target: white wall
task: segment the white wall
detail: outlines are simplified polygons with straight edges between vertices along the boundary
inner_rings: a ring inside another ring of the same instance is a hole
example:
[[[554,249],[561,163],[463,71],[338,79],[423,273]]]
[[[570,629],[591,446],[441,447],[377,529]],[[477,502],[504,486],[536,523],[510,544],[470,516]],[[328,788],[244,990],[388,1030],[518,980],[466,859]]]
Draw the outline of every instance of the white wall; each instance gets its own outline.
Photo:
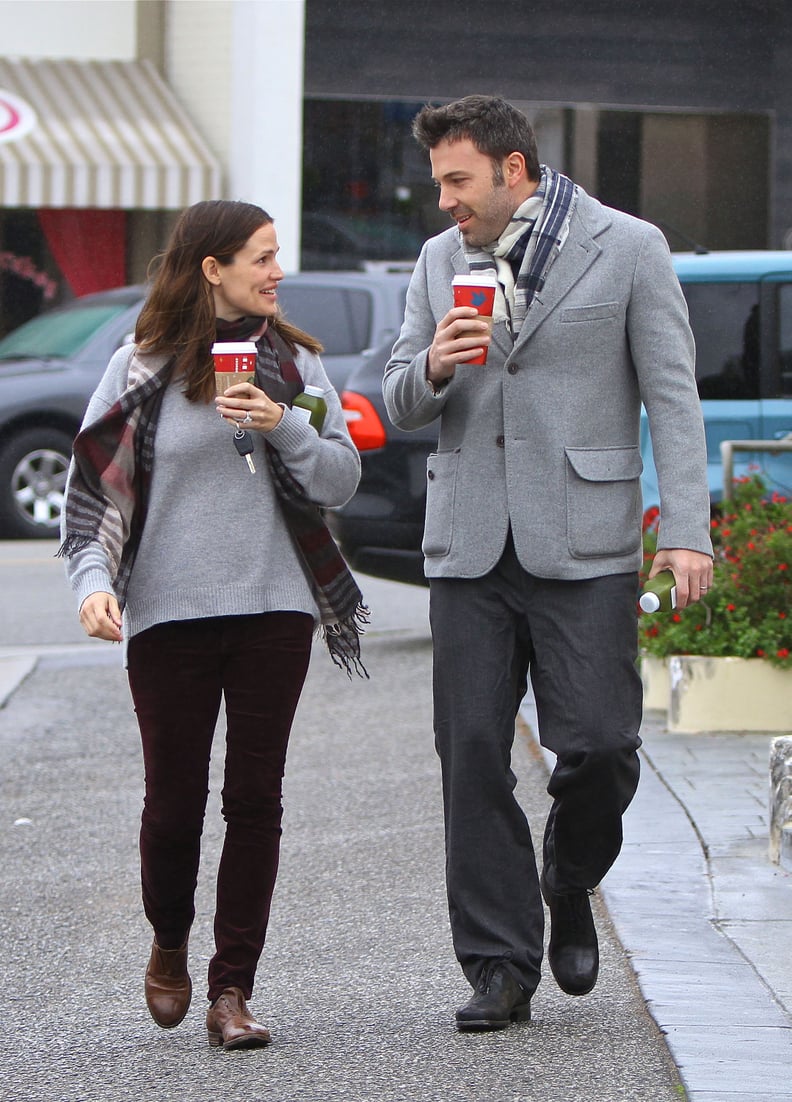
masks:
[[[0,0],[0,51],[4,57],[37,59],[50,58],[117,60],[134,60],[137,52],[136,23],[136,0],[26,0]]]
[[[279,261],[286,272],[299,269],[302,196],[302,128],[303,104],[304,0],[236,0],[234,5],[232,103],[228,193],[230,197],[244,199],[265,207],[275,220],[280,248]]]
[[[165,22],[166,52],[165,78],[225,169],[224,197],[252,202],[264,207],[274,217],[281,251],[278,258],[286,271],[295,271],[299,268],[302,158],[303,63],[304,43],[304,0],[167,0]]]

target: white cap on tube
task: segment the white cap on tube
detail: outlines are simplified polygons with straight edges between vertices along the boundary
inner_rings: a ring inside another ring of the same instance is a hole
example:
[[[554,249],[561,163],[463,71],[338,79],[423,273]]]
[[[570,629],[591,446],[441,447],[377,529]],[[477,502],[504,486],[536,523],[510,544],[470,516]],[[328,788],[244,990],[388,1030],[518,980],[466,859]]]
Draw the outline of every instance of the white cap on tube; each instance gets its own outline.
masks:
[[[659,610],[662,602],[656,593],[650,591],[642,594],[639,600],[639,605],[642,611],[649,613],[655,612]]]

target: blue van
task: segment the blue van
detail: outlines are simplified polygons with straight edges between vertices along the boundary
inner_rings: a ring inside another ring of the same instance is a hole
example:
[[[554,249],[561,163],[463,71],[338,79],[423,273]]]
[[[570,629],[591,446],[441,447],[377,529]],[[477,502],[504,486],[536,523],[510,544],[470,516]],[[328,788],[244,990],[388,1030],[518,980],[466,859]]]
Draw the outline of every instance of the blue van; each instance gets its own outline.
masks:
[[[716,503],[723,495],[723,472],[720,445],[723,440],[776,440],[792,434],[792,251],[673,253],[674,266],[686,298],[696,345],[696,374],[705,422],[711,499]],[[769,488],[792,497],[792,451],[778,452],[736,452],[734,456],[734,475],[738,477],[751,471],[762,474]],[[641,428],[641,447],[644,466],[642,489],[645,509],[660,502],[647,419],[644,413]]]

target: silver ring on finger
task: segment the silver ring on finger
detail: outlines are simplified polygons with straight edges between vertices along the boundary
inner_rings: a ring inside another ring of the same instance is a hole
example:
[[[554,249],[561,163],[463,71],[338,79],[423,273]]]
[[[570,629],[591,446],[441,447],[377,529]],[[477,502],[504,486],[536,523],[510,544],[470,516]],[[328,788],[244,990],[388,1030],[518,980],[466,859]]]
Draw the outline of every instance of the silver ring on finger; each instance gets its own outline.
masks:
[[[239,424],[247,424],[252,423],[252,418],[251,413],[248,409],[244,418],[240,420]]]

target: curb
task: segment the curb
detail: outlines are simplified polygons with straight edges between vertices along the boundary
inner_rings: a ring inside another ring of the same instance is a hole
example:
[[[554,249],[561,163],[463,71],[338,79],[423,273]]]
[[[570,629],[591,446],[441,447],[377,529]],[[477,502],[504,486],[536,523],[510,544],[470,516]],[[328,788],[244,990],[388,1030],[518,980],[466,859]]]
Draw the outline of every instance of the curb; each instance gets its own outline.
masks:
[[[0,657],[0,708],[4,707],[10,697],[23,681],[36,667],[38,660],[38,655],[14,656]]]

